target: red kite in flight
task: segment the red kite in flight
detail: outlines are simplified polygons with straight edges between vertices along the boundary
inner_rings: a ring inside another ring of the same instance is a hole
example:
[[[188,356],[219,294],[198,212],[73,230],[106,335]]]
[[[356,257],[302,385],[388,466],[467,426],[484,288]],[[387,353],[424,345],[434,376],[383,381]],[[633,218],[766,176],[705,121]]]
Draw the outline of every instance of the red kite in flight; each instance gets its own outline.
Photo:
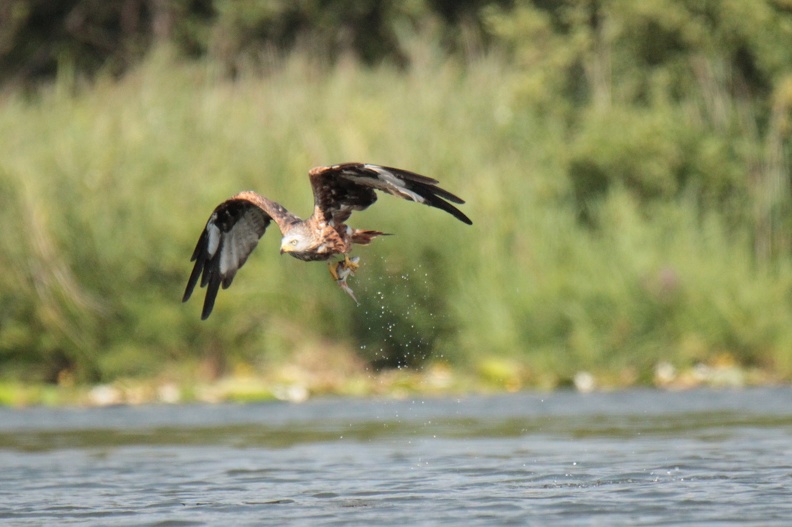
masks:
[[[305,261],[325,261],[336,255],[344,255],[344,259],[336,263],[330,263],[330,272],[342,288],[355,299],[345,280],[358,268],[357,259],[348,256],[355,244],[365,245],[384,232],[356,229],[344,224],[353,211],[366,209],[377,200],[375,190],[444,210],[469,226],[473,222],[451,203],[464,204],[463,200],[438,186],[438,181],[406,170],[362,163],[345,163],[339,165],[315,167],[308,172],[314,196],[314,213],[306,220],[302,220],[278,204],[252,191],[244,191],[218,205],[209,218],[196,246],[191,259],[195,264],[185,290],[183,302],[189,299],[200,277],[201,287],[208,286],[201,318],[206,319],[212,311],[219,287],[228,288],[237,272],[254,249],[273,219],[283,234],[280,252]]]

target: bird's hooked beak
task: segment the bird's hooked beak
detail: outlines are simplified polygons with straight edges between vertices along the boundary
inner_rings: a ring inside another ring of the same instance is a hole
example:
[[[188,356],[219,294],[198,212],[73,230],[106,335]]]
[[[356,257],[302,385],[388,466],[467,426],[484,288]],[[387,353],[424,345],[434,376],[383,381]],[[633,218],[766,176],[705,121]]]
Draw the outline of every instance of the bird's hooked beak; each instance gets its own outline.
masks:
[[[282,243],[280,249],[280,254],[282,255],[293,251],[293,247],[290,244]]]

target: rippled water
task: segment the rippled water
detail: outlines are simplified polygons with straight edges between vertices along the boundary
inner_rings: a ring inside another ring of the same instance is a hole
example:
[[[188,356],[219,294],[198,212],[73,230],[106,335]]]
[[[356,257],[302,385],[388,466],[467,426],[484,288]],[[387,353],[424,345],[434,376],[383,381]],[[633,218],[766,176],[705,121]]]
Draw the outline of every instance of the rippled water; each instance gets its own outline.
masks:
[[[592,394],[565,393],[408,400],[320,400],[297,405],[282,403],[249,405],[120,407],[101,409],[0,409],[0,523],[12,525],[499,525],[590,525],[722,524],[792,525],[792,389],[760,389],[742,391],[697,391],[673,393],[644,391]]]

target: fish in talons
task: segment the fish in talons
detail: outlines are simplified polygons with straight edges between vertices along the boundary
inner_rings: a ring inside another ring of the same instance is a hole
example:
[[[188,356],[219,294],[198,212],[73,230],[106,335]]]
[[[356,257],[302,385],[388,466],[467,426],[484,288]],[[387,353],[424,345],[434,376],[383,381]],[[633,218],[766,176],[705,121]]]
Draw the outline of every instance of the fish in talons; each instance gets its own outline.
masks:
[[[346,292],[355,302],[358,306],[360,305],[347,281],[350,276],[354,276],[355,272],[359,267],[359,257],[348,258],[349,256],[345,255],[344,259],[337,262],[331,262],[328,264],[330,273],[333,278],[342,290]]]

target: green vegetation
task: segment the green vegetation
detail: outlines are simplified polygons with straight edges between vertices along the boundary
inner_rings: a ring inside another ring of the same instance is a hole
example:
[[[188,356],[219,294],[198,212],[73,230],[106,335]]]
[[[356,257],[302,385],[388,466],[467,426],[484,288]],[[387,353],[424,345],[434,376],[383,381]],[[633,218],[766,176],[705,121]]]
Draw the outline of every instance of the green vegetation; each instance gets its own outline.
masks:
[[[188,61],[164,45],[119,78],[101,74],[89,83],[68,67],[52,83],[32,90],[10,89],[0,99],[0,401],[54,401],[51,387],[15,396],[19,383],[56,383],[68,391],[87,383],[120,383],[143,399],[157,398],[157,382],[200,383],[227,376],[241,380],[233,386],[184,389],[181,397],[247,399],[278,396],[279,387],[303,386],[315,392],[368,393],[589,385],[579,372],[589,372],[597,385],[787,382],[792,379],[792,195],[789,175],[792,120],[792,14],[783,2],[717,2],[698,13],[699,3],[669,0],[649,4],[615,0],[596,4],[569,1],[554,10],[523,1],[513,10],[491,7],[481,10],[481,21],[497,44],[487,53],[447,55],[426,32],[401,47],[403,59],[372,66],[349,56],[329,66],[308,49],[237,70],[233,80],[213,57]],[[362,305],[358,307],[332,283],[324,266],[277,256],[278,232],[271,229],[206,322],[199,321],[201,295],[181,305],[193,245],[214,205],[242,189],[255,189],[303,216],[312,210],[306,170],[314,165],[357,160],[402,167],[431,176],[469,202],[462,208],[475,222],[468,228],[442,212],[383,196],[375,207],[352,217],[352,225],[396,233],[356,252],[363,265],[351,283]]]

